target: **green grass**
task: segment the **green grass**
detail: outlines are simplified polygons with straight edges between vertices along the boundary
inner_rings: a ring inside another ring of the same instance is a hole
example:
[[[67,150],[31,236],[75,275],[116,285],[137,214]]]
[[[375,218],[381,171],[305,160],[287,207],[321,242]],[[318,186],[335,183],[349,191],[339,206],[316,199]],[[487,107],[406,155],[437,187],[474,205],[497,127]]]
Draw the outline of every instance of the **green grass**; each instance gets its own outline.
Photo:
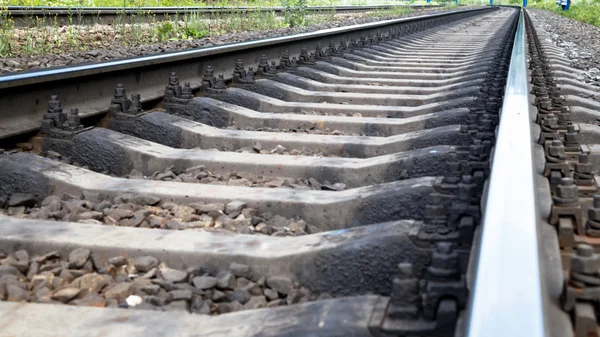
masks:
[[[404,15],[412,13],[412,8],[408,7],[394,7],[390,9],[382,9],[374,11],[370,13],[370,16],[375,17],[383,17],[400,15]]]
[[[175,15],[164,21],[157,21],[155,16],[141,11],[137,14],[129,16],[118,15],[113,25],[98,29],[93,26],[80,24],[81,18],[74,12],[69,17],[69,25],[60,28],[57,19],[50,16],[28,18],[27,29],[15,29],[15,23],[6,10],[0,7],[0,57],[34,56],[65,53],[106,48],[104,41],[113,41],[127,47],[152,44],[167,41],[179,41],[239,32],[268,30],[294,26],[301,26],[335,20],[335,12],[325,11],[306,14],[302,0],[289,0],[285,16],[279,16],[273,11],[243,11],[235,10],[213,13],[202,13],[197,11],[184,15]]]
[[[0,0],[0,6],[40,6],[65,7],[142,7],[207,6],[264,6],[269,7],[282,5],[280,0]],[[407,3],[411,0],[311,0],[305,0],[307,6],[357,5],[397,4]],[[419,1],[419,3],[424,3],[424,1]]]
[[[269,1],[277,1],[278,5],[285,7],[284,16],[278,16],[272,11],[249,11],[245,12],[233,10],[225,12],[209,13],[194,12],[183,15],[176,15],[158,23],[155,16],[140,9],[134,14],[127,16],[123,13],[118,14],[113,25],[102,31],[94,31],[93,27],[81,25],[82,20],[75,7],[69,7],[69,26],[60,27],[57,18],[50,15],[26,18],[27,29],[16,29],[14,21],[4,6],[8,1],[12,5],[20,4],[47,5],[46,0],[0,0],[0,57],[30,56],[65,53],[106,48],[100,42],[108,40],[117,42],[125,46],[147,45],[167,41],[176,41],[248,31],[256,31],[308,25],[336,20],[336,13],[330,9],[316,12],[308,12],[306,8],[317,0],[255,0],[264,2]],[[399,6],[386,10],[379,10],[369,14],[373,16],[397,16],[412,13],[412,8]],[[167,5],[169,1],[176,1],[182,5],[199,5],[193,0],[135,0],[137,5],[150,6]],[[111,5],[122,0],[60,0],[65,2],[74,1],[85,6],[92,4],[104,6]],[[332,6],[343,0],[321,0],[320,6]],[[67,3],[52,1],[52,5],[71,5]],[[228,0],[219,0],[222,5],[232,5],[224,2]],[[134,0],[124,0],[130,5]]]
[[[564,11],[553,1],[540,1],[529,4],[535,8],[545,9],[575,20],[591,24],[597,27],[600,27],[600,1],[590,1],[582,0],[575,3],[571,3],[569,10]]]
[[[101,30],[97,30],[93,26],[79,25],[79,19],[76,14],[70,16],[68,26],[60,27],[57,21],[51,17],[33,18],[27,24],[27,29],[19,29],[15,28],[14,20],[0,6],[0,57],[32,56],[63,53],[94,49],[101,49],[106,46],[101,41],[114,41],[124,46],[146,45],[167,41],[176,41],[248,31],[257,31],[282,28],[288,26],[283,18],[279,17],[273,11],[263,12],[253,11],[249,12],[235,11],[212,13],[205,13],[195,12],[181,16],[177,15],[161,22],[157,21],[153,15],[142,13],[128,17],[119,14],[112,26],[106,26]],[[302,22],[311,23],[312,19],[307,18]]]

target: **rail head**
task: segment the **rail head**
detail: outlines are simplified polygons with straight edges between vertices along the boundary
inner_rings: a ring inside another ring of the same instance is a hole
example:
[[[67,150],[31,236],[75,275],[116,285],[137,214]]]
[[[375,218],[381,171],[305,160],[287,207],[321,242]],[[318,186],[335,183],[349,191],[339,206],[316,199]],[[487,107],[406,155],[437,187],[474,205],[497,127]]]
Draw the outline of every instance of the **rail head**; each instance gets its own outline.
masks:
[[[536,191],[534,181],[531,123],[529,109],[524,16],[521,10],[513,48],[495,149],[487,197],[485,204],[483,225],[468,318],[467,337],[503,337],[507,336],[540,337],[545,336],[541,266],[538,244]]]

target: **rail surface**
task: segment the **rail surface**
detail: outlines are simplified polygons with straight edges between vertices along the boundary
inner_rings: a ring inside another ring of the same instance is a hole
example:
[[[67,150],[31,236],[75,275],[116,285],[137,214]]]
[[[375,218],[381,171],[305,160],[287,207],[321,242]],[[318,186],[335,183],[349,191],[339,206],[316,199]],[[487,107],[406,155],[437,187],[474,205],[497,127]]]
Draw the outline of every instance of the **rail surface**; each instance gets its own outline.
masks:
[[[0,150],[0,287],[0,325],[14,337],[55,331],[60,336],[94,335],[100,325],[107,336],[156,337],[168,334],[212,336],[350,335],[364,337],[403,336],[482,336],[565,337],[597,335],[600,275],[600,200],[597,172],[600,168],[600,89],[583,81],[587,73],[571,68],[560,48],[553,46],[525,10],[514,7],[494,7],[403,19],[278,38],[91,65],[18,73],[0,77],[0,135],[7,150]]]
[[[30,7],[16,6],[9,6],[2,9],[14,20],[17,27],[24,27],[41,23],[49,25],[88,24],[112,24],[127,21],[134,17],[138,20],[148,19],[157,20],[173,20],[189,14],[199,15],[232,14],[256,13],[256,12],[281,14],[287,10],[283,6],[261,7],[242,6],[230,7],[215,7],[211,6],[193,7],[77,7],[48,7],[34,6]],[[331,6],[308,6],[305,10],[309,13],[351,13],[389,10],[395,8],[408,8],[415,9],[440,8],[445,5],[407,5]]]
[[[493,158],[493,164],[484,211],[484,217],[472,297],[468,336],[522,336],[541,337],[546,335],[544,320],[541,268],[538,239],[537,221],[538,217],[532,145],[534,143],[531,123],[526,58],[526,42],[523,12],[521,11],[512,53]],[[517,275],[528,275],[521,278]]]

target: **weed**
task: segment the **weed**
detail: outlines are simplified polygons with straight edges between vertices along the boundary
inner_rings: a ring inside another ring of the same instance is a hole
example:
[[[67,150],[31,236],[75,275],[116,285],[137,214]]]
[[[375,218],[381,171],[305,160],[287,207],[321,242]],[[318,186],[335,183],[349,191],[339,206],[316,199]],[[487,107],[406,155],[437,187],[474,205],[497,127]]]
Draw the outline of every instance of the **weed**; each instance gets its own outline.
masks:
[[[284,8],[284,22],[290,27],[303,26],[307,24],[306,19],[307,10],[307,6],[308,0],[281,0],[281,3]]]
[[[14,42],[13,34],[14,22],[8,13],[8,9],[4,7],[0,7],[0,56],[4,57],[8,57],[13,56],[14,48]]]
[[[68,10],[68,22],[69,22],[67,38],[70,45],[72,49],[79,49],[79,31],[78,27],[75,26],[74,20],[73,11],[71,7],[69,7]]]
[[[210,30],[209,29],[206,21],[198,10],[191,13],[187,14],[184,18],[183,34],[185,38],[200,38],[204,37],[208,35]]]
[[[412,13],[412,8],[407,6],[392,6],[391,8],[387,9],[377,9],[369,14],[373,17],[386,17],[397,16],[406,15]]]
[[[260,30],[273,29],[282,28],[285,24],[280,20],[279,20],[275,12],[272,9],[271,11],[263,12],[256,11],[252,12],[252,17],[250,18],[250,22],[253,22],[257,25],[253,28]]]
[[[11,57],[23,55],[42,55],[77,51],[106,46],[108,40],[127,46],[133,46],[168,41],[202,38],[221,34],[264,30],[298,26],[335,20],[335,13],[329,10],[308,14],[307,6],[323,0],[220,0],[219,4],[226,5],[248,4],[249,1],[258,5],[268,2],[273,5],[275,1],[281,1],[285,8],[284,16],[279,16],[272,10],[267,11],[249,10],[230,10],[226,12],[203,13],[197,11],[174,17],[168,17],[163,21],[157,22],[155,15],[138,8],[132,16],[126,15],[124,9],[117,10],[116,18],[112,26],[103,26],[99,29],[97,25],[101,23],[100,15],[94,15],[93,26],[82,25],[83,18],[81,9],[70,5],[85,6],[101,4],[108,5],[119,2],[121,6],[141,5],[146,6],[156,6],[163,5],[168,1],[179,2],[176,0],[111,0],[57,0],[52,3],[69,4],[67,26],[61,27],[58,16],[25,17],[25,28],[16,29],[14,22],[6,8],[0,7],[0,57]],[[0,0],[0,4],[19,2],[29,5],[46,5],[46,0]],[[380,11],[380,15],[406,14],[411,9],[398,7],[387,11]],[[328,6],[338,5],[342,0],[326,0]],[[182,0],[182,4],[187,4],[187,0]]]

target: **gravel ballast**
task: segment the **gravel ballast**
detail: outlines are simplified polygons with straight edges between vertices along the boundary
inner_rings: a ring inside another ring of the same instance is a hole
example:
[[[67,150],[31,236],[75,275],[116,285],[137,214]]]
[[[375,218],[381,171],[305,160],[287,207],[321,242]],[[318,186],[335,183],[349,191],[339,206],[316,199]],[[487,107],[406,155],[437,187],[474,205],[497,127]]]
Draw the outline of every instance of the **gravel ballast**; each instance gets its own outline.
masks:
[[[534,9],[528,9],[529,12],[537,27],[542,29],[547,32],[548,36],[552,40],[554,44],[563,49],[567,57],[573,68],[584,70],[587,72],[587,78],[581,79],[588,83],[600,86],[600,29],[592,25],[580,22],[557,14],[546,10]]]
[[[336,183],[332,184],[327,181],[322,183],[313,178],[306,179],[302,178],[268,177],[256,175],[246,172],[233,172],[228,175],[222,175],[208,171],[203,165],[188,168],[184,171],[180,172],[175,170],[174,167],[170,167],[161,172],[156,172],[151,176],[145,176],[139,171],[134,170],[126,177],[133,179],[141,179],[195,183],[234,186],[269,188],[284,188],[300,190],[315,190],[338,191],[346,189],[346,185],[342,183]]]
[[[159,197],[125,194],[112,198],[101,198],[99,194],[89,193],[78,197],[66,193],[61,196],[48,196],[40,202],[36,197],[30,194],[16,193],[8,197],[0,197],[0,213],[17,218],[75,222],[91,224],[175,230],[186,230],[229,231],[244,234],[259,234],[277,236],[297,236],[320,232],[317,228],[300,219],[289,219],[282,216],[266,212],[261,214],[257,209],[246,207],[245,202],[235,200],[226,204],[218,203],[194,203],[187,205],[180,205],[169,202],[161,202]]]
[[[306,302],[316,300],[317,296],[288,277],[280,275],[264,276],[255,274],[249,266],[234,262],[220,270],[214,270],[201,266],[191,266],[184,270],[170,268],[154,256],[141,256],[134,258],[116,255],[101,263],[90,250],[85,248],[76,248],[65,257],[55,250],[40,256],[32,256],[25,250],[20,250],[7,254],[0,251],[0,300],[15,302],[27,302],[84,306],[167,311],[186,311],[197,314],[208,315],[215,315],[238,311],[279,306]],[[322,294],[319,299],[331,298],[326,294]]]

